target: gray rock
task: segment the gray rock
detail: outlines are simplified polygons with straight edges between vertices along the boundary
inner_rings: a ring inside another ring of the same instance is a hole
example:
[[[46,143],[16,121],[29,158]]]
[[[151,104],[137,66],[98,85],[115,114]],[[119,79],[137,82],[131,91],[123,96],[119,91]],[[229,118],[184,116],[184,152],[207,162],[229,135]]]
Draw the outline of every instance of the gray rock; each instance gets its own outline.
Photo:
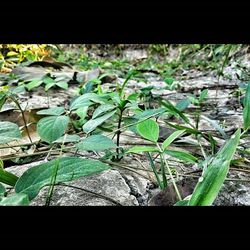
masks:
[[[129,50],[129,49],[123,52],[124,59],[126,59],[130,61],[144,59],[148,57],[147,51],[142,49],[133,50]]]
[[[124,179],[121,175],[117,170],[108,170],[96,175],[91,176],[82,178],[64,184],[72,186],[56,186],[51,200],[51,205],[56,206],[104,206],[117,205],[116,203],[126,206],[139,206],[138,202],[135,196],[131,194],[131,189],[126,183]],[[28,164],[20,166],[16,166],[8,168],[8,172],[9,171],[19,176],[25,171],[30,168],[40,164],[41,162],[35,162],[37,163]],[[41,190],[39,194],[31,203],[31,205],[36,206],[40,206],[45,205],[48,188],[46,187]],[[82,189],[102,195],[104,197],[100,197],[96,195],[79,189]]]
[[[130,193],[134,196],[135,196],[140,206],[147,206],[149,197],[149,191],[150,185],[151,183],[146,179],[132,172],[122,170],[124,171],[119,171],[126,182],[130,189]]]
[[[250,204],[250,182],[229,181],[225,181],[227,182],[224,182],[223,186],[219,194],[214,203],[215,206],[249,206]],[[239,179],[243,179],[245,180],[250,178],[246,174],[238,173],[231,173],[230,175],[229,173],[229,178]]]

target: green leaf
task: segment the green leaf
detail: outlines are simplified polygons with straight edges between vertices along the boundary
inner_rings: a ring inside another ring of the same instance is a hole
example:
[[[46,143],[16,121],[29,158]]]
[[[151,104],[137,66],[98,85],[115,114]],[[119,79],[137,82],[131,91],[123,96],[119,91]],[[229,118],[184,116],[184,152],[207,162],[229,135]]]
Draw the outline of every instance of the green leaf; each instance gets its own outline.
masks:
[[[158,148],[154,147],[146,146],[137,146],[133,147],[126,152],[127,153],[133,153],[148,152],[159,152]]]
[[[23,193],[18,193],[20,194],[16,194],[6,197],[2,198],[2,200],[0,202],[0,206],[25,206],[29,205],[29,202],[28,195]]]
[[[87,122],[83,125],[83,130],[85,133],[89,133],[91,132],[97,127],[103,123],[108,119],[113,116],[116,112],[116,110],[113,111],[108,113],[95,119],[92,119]]]
[[[203,102],[206,98],[208,95],[208,89],[204,89],[201,93],[199,98],[199,102]]]
[[[43,80],[43,82],[47,85],[48,84],[55,83],[55,80],[50,77],[47,75],[46,75],[42,78]]]
[[[183,99],[178,102],[177,103],[175,107],[180,111],[182,111],[186,109],[190,104],[190,100],[188,98],[184,98],[186,99]]]
[[[116,148],[116,146],[113,141],[109,138],[103,135],[93,135],[86,138],[75,146],[80,150],[93,151],[101,151],[112,148]]]
[[[59,160],[59,164],[57,174],[55,181],[55,185],[61,182],[66,182],[71,181],[77,179],[81,177],[87,176],[102,172],[111,168],[109,166],[101,162],[95,160],[85,159],[74,157],[63,157]],[[56,159],[29,169],[21,176],[16,184],[15,189],[16,193],[23,193],[27,194],[30,200],[34,199],[42,188],[50,184],[52,175],[54,174],[54,168],[58,163],[58,159]]]
[[[7,57],[17,56],[18,54],[19,53],[14,51],[10,51],[7,53]]]
[[[69,134],[66,135],[61,137],[55,141],[53,142],[56,143],[64,143],[75,142],[79,142],[81,138],[81,137],[75,134],[76,135],[67,135]]]
[[[63,81],[59,81],[61,82],[56,82],[56,85],[61,88],[67,90],[68,88],[68,83]]]
[[[27,84],[26,83],[26,88],[29,90],[31,90],[36,87],[40,86],[43,82],[43,79],[42,81],[40,77],[39,79],[35,79],[30,82]]]
[[[218,152],[208,165],[205,171],[197,184],[189,202],[189,206],[205,206],[212,205],[217,196],[228,173],[231,161],[235,152],[240,139],[240,128],[235,133]]]
[[[16,124],[6,121],[4,122],[0,122],[0,144],[3,144],[8,143],[12,141],[17,140],[21,138],[21,134],[19,128]]]
[[[158,141],[159,135],[159,128],[158,123],[151,119],[149,119],[142,122],[137,125],[137,130],[140,135],[144,138],[151,141],[156,142]]]
[[[163,152],[173,157],[183,161],[193,163],[197,163],[198,159],[192,155],[188,153],[182,151],[170,150],[166,150]]]
[[[52,116],[43,118],[41,120],[40,119],[37,125],[37,131],[42,140],[46,142],[51,143],[59,138],[64,134],[67,129],[69,121],[69,117],[65,116]]]
[[[185,132],[185,130],[178,130],[180,131],[176,131],[169,136],[163,143],[162,145],[162,149],[164,150],[177,138]]]
[[[108,111],[112,110],[116,108],[114,105],[108,104],[105,104],[101,105],[95,110],[93,114],[92,119],[94,119],[102,115]]]
[[[75,112],[83,121],[87,115],[87,112],[89,107],[87,106],[79,108],[75,111]]]
[[[164,79],[165,83],[168,83],[166,84],[171,85],[174,81],[174,79],[170,77],[168,77]]]
[[[248,83],[245,96],[243,104],[244,104],[243,114],[244,126],[244,130],[247,130],[249,128],[250,124],[250,83]]]
[[[172,103],[166,100],[165,101],[161,101],[161,103],[166,109],[169,113],[177,117],[183,118],[181,119],[187,123],[189,123],[189,121],[188,117],[186,117],[180,110],[175,107],[174,107]]]
[[[0,197],[4,195],[6,191],[5,187],[0,183]]]
[[[2,168],[0,168],[0,182],[8,185],[13,186],[15,185],[18,179],[19,178],[15,175],[7,171],[6,171]]]
[[[166,109],[164,108],[159,108],[157,109],[149,109],[139,113],[140,114],[135,114],[137,115],[133,116],[133,118],[141,120],[142,119],[144,119],[155,116],[159,116],[159,115],[164,113],[165,111],[166,113]]]
[[[66,110],[62,107],[54,107],[56,108],[45,109],[37,112],[38,115],[47,115],[58,116],[64,113],[65,111]]]
[[[105,99],[100,96],[94,93],[86,93],[76,98],[71,102],[70,106],[70,110],[72,110],[80,108],[85,106],[89,106],[94,103],[96,103],[105,104],[104,100]]]
[[[199,130],[191,128],[186,126],[173,124],[166,121],[164,122],[171,127],[172,127],[178,130],[185,130],[187,133],[197,135],[202,133],[199,131]]]
[[[55,86],[56,83],[55,82],[51,82],[51,83],[46,84],[45,89],[45,91],[47,91],[54,86]]]

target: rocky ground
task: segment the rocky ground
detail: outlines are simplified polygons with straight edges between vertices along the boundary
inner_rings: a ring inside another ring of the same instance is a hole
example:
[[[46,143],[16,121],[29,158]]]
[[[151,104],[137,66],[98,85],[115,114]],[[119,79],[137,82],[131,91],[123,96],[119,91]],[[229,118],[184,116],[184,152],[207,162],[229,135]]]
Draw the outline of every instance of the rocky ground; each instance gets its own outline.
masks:
[[[139,206],[172,205],[174,194],[171,195],[171,187],[164,193],[158,189],[153,178],[152,173],[141,170],[136,170],[136,168],[143,167],[150,169],[149,165],[142,156],[139,160],[134,158],[124,159],[121,163],[122,167],[117,166],[100,174],[76,180],[65,184],[67,186],[56,186],[52,200],[51,205],[59,206],[114,206],[118,205],[127,206]],[[211,124],[211,120],[224,125],[226,131],[232,131],[242,125],[242,107],[238,99],[232,95],[232,92],[238,88],[238,83],[235,77],[236,71],[233,66],[225,68],[225,71],[231,74],[231,79],[221,78],[209,73],[192,70],[183,72],[183,79],[176,82],[182,86],[178,91],[172,91],[165,89],[166,84],[157,74],[147,73],[147,83],[134,80],[130,80],[127,86],[127,90],[132,93],[147,86],[154,86],[153,94],[161,94],[165,98],[175,103],[190,93],[195,94],[206,88],[209,89],[209,96],[202,108],[202,114],[200,124],[200,129],[214,131],[215,127]],[[222,189],[214,204],[215,205],[250,205],[250,171],[243,171],[235,169],[230,171]],[[76,93],[77,86],[73,84],[68,91],[62,90],[55,91],[51,89],[48,95],[41,86],[32,92],[20,95],[23,105],[29,108],[29,110],[38,110],[44,108],[58,106],[66,104]],[[184,166],[174,162],[178,171],[184,175],[180,179],[179,184],[183,193],[189,195],[192,191],[196,183],[199,176],[195,172],[198,166]],[[131,48],[124,48],[123,57],[131,61],[145,58],[148,56],[147,51],[143,48]],[[36,161],[20,165],[9,166],[7,170],[19,176],[26,170],[41,163],[41,158]],[[5,110],[1,114],[1,120],[10,120],[14,122],[18,122],[17,115],[12,115],[13,107],[9,107],[5,106]],[[45,205],[47,190],[45,187],[30,205]],[[129,133],[125,133],[121,140],[122,144],[126,146],[131,145],[131,138]],[[113,86],[113,82],[106,82],[102,85],[107,88]],[[117,76],[116,81],[121,82],[125,80]],[[189,106],[190,111],[195,107]],[[136,144],[140,140],[137,137]],[[247,66],[248,61],[244,60]],[[5,154],[1,150],[0,154]],[[187,174],[193,171],[193,174]]]

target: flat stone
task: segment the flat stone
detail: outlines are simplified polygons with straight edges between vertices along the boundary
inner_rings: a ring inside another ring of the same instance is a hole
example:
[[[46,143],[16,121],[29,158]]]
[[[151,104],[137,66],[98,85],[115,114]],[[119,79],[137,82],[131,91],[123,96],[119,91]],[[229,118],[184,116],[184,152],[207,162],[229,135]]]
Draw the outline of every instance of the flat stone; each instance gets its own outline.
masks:
[[[84,177],[70,182],[64,183],[78,188],[80,189],[64,186],[55,186],[54,192],[51,201],[51,206],[104,206],[117,205],[115,202],[119,203],[125,206],[139,206],[138,202],[135,196],[131,194],[131,191],[125,180],[117,170],[109,170],[98,174],[87,177]],[[43,162],[35,162],[37,163],[28,164],[20,166],[16,166],[8,168],[8,171],[20,176],[28,169],[32,167],[37,166]],[[33,200],[32,199],[31,205],[36,206],[43,206],[45,203],[48,190],[48,187],[44,187],[40,192],[38,196]],[[104,198],[105,197],[99,197],[91,193],[79,189],[88,190],[107,197],[112,199],[114,202]]]

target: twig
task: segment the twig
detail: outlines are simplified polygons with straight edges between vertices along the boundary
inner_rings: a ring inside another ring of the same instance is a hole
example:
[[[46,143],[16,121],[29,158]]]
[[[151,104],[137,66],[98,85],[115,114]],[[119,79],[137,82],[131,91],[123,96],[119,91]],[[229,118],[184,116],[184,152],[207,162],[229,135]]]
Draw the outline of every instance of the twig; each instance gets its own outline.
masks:
[[[29,139],[31,143],[33,143],[30,135],[29,132],[27,125],[27,121],[26,120],[25,115],[18,101],[14,97],[10,95],[11,96],[9,96],[12,101],[16,104],[21,113],[25,128],[26,131]]]
[[[68,187],[80,190],[85,192],[90,193],[94,195],[107,200],[119,206],[123,206],[122,204],[117,201],[116,201],[113,199],[104,195],[96,193],[96,192],[89,190],[79,187],[75,186],[62,183],[57,183],[59,184],[54,184],[56,185]]]

